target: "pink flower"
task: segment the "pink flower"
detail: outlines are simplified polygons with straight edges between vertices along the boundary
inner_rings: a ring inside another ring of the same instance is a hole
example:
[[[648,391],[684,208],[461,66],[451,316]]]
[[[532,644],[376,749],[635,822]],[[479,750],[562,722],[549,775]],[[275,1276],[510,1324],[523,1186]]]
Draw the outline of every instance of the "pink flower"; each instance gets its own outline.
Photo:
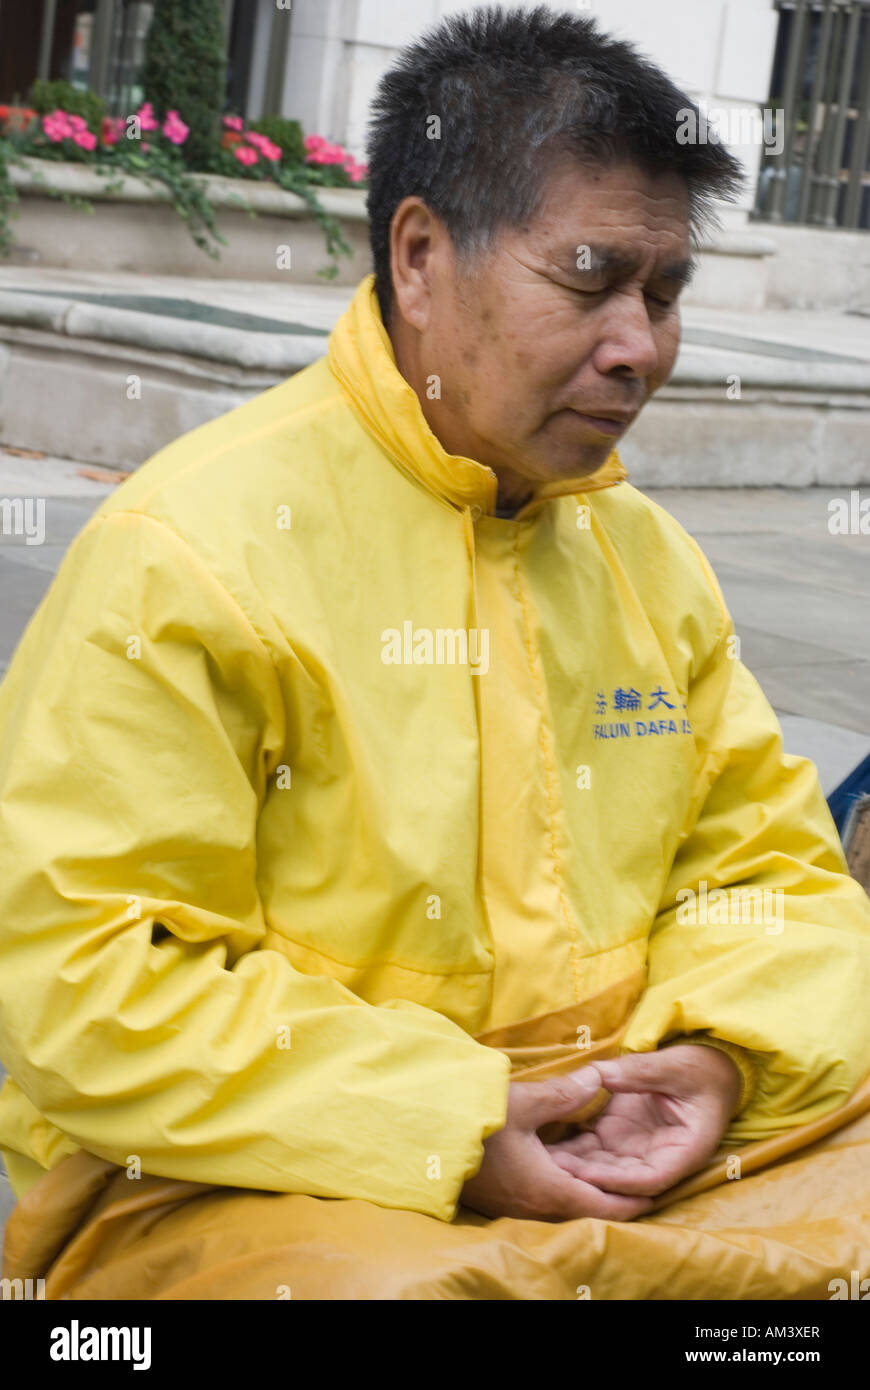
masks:
[[[73,127],[66,112],[60,109],[56,110],[42,118],[42,124],[44,132],[50,140],[56,143],[73,135]]]
[[[189,133],[189,128],[183,121],[176,110],[169,110],[163,128],[163,134],[175,145],[183,144]]]
[[[159,129],[159,124],[154,115],[153,104],[150,102],[145,102],[136,113],[140,122],[140,127],[142,131],[152,131]]]
[[[340,145],[334,145],[324,140],[320,145],[309,152],[305,161],[325,165],[333,165],[342,164],[347,157],[346,153]]]
[[[274,162],[281,159],[282,153],[281,148],[265,136],[257,132],[250,131],[245,133],[245,138],[248,143],[256,148],[264,158]]]
[[[342,167],[354,183],[360,183],[365,179],[368,173],[368,166],[362,163],[357,161],[353,155],[348,154],[342,166]]]
[[[97,144],[97,136],[90,131],[86,129],[84,130],[77,130],[72,137],[73,141],[79,146],[84,149],[90,151],[94,150]]]
[[[74,132],[85,132],[88,128],[87,122],[82,116],[73,114],[69,116],[69,123]]]
[[[233,151],[235,158],[241,163],[247,166],[251,166],[259,163],[259,156],[254,148],[247,146],[241,145]]]
[[[305,138],[304,146],[307,152],[306,162],[327,165],[342,164],[347,157],[347,153],[339,144],[332,144],[321,135],[312,135]]]
[[[244,128],[244,122],[243,118],[238,116],[227,115],[223,117],[223,124],[227,129],[241,132]]]

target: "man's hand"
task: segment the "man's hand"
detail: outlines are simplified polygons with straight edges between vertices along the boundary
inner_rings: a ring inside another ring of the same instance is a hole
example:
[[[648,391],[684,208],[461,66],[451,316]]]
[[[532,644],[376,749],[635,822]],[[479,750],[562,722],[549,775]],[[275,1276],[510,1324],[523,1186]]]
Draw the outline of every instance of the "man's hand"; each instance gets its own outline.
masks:
[[[511,1083],[506,1127],[484,1140],[484,1159],[478,1173],[464,1185],[461,1203],[490,1217],[506,1216],[553,1221],[587,1216],[626,1221],[650,1211],[652,1198],[703,1166],[717,1149],[736,1103],[740,1081],[736,1066],[724,1053],[705,1046],[685,1045],[596,1063],[565,1076],[538,1083]],[[589,1130],[551,1145],[543,1143],[536,1132],[552,1121],[564,1120],[589,1102],[604,1086],[613,1096]]]
[[[726,1054],[707,1046],[680,1045],[649,1053],[627,1055],[590,1066],[613,1096],[590,1130],[551,1146],[552,1159],[577,1179],[610,1193],[654,1197],[703,1167],[716,1150],[727,1127],[739,1094],[740,1078],[736,1066]]]
[[[513,1082],[510,1086],[506,1125],[484,1141],[484,1158],[478,1173],[464,1184],[460,1202],[489,1217],[506,1216],[551,1221],[590,1216],[626,1221],[650,1209],[651,1203],[648,1197],[614,1195],[574,1174],[569,1165],[577,1161],[569,1152],[543,1144],[536,1131],[553,1121],[563,1120],[590,1102],[602,1087],[596,1068],[589,1066],[578,1072],[538,1083]]]

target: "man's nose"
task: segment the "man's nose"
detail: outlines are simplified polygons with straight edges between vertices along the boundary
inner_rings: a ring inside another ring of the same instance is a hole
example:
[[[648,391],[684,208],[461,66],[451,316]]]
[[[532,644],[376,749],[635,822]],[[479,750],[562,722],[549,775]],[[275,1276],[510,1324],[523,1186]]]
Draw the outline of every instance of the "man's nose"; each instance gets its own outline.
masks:
[[[603,375],[619,372],[645,379],[657,375],[661,362],[660,346],[650,320],[647,304],[642,292],[615,295],[610,303],[593,359],[597,370]]]

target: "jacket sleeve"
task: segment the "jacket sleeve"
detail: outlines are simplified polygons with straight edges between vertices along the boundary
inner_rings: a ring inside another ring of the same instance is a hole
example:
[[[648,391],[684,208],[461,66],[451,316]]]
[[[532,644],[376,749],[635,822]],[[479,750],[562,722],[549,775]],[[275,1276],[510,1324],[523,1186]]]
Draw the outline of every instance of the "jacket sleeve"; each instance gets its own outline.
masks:
[[[143,1171],[180,1179],[337,1198],[359,1198],[451,1219],[464,1181],[480,1166],[483,1139],[505,1122],[509,1061],[436,1012],[401,999],[373,1007],[333,979],[297,972],[281,953],[257,946],[267,931],[257,887],[257,823],[270,778],[282,761],[285,712],[274,665],[248,617],[218,578],[174,531],[144,514],[115,512],[96,517],[75,540],[56,580],[21,641],[0,693],[0,1052],[11,1077],[41,1114],[79,1146],[121,1165],[138,1156]]]
[[[649,939],[648,986],[623,1039],[623,1051],[647,1051],[669,1042],[708,1042],[729,1052],[741,1073],[741,1100],[726,1137],[738,1143],[774,1136],[829,1113],[842,1104],[870,1071],[870,898],[850,874],[813,762],[783,753],[780,725],[757,682],[736,655],[733,624],[712,569],[697,551],[723,616],[715,646],[689,687],[688,709],[699,755],[695,791]]]

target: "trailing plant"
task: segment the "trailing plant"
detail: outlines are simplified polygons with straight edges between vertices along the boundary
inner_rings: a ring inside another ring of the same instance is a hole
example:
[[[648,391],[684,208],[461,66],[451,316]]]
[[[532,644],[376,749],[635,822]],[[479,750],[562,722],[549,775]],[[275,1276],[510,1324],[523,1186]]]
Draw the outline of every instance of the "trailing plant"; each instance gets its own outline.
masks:
[[[10,224],[18,199],[17,191],[12,183],[9,170],[12,163],[16,162],[16,154],[9,141],[0,135],[0,258],[8,256],[12,247],[12,236]]]
[[[162,125],[155,120],[152,109],[146,104],[129,120],[101,117],[99,135],[90,129],[84,116],[58,108],[30,121],[25,128],[6,120],[0,142],[0,250],[7,255],[11,244],[9,217],[18,198],[8,172],[13,163],[25,167],[26,156],[47,161],[82,162],[109,179],[103,192],[119,191],[125,174],[165,188],[176,211],[186,223],[193,241],[214,260],[218,258],[217,244],[227,244],[218,230],[213,209],[201,182],[192,178],[178,150],[187,138],[187,127],[175,110],[169,113]],[[48,179],[42,178],[47,196],[59,197],[83,210],[94,211],[89,201],[53,188]]]
[[[9,223],[18,196],[9,174],[11,165],[25,166],[25,158],[82,163],[107,177],[104,193],[119,191],[126,175],[166,188],[173,207],[185,222],[195,243],[213,259],[219,258],[218,244],[228,244],[218,229],[206,182],[193,176],[182,155],[191,131],[177,110],[171,107],[161,121],[149,101],[127,119],[106,117],[98,107],[90,110],[91,121],[100,120],[95,132],[85,115],[58,107],[38,115],[35,108],[0,107],[0,256],[8,254],[12,244]],[[324,234],[330,263],[318,275],[329,280],[338,275],[338,257],[352,254],[337,218],[325,210],[317,194],[318,186],[350,186],[361,183],[366,169],[338,146],[332,146],[317,135],[304,141],[307,162],[286,162],[283,149],[263,131],[247,128],[241,117],[224,117],[224,137],[210,152],[208,172],[256,181],[269,181],[304,200]],[[55,188],[44,178],[45,193],[88,211],[94,210],[88,201]],[[278,135],[284,126],[297,126],[279,119],[269,125]],[[47,91],[39,93],[43,105]]]
[[[241,116],[227,115],[223,117],[224,133],[219,151],[214,154],[212,166],[215,171],[230,176],[239,174],[240,165],[245,177],[273,181],[286,191],[296,194],[306,202],[325,235],[330,265],[317,273],[321,278],[334,279],[338,272],[338,256],[353,254],[344,236],[338,219],[324,209],[316,193],[316,186],[347,187],[357,185],[364,179],[367,169],[338,145],[331,145],[320,136],[309,136],[302,142],[306,155],[306,163],[291,163],[284,160],[282,147],[261,130],[248,126]],[[277,135],[281,133],[282,118],[265,118],[258,126],[268,123]]]

